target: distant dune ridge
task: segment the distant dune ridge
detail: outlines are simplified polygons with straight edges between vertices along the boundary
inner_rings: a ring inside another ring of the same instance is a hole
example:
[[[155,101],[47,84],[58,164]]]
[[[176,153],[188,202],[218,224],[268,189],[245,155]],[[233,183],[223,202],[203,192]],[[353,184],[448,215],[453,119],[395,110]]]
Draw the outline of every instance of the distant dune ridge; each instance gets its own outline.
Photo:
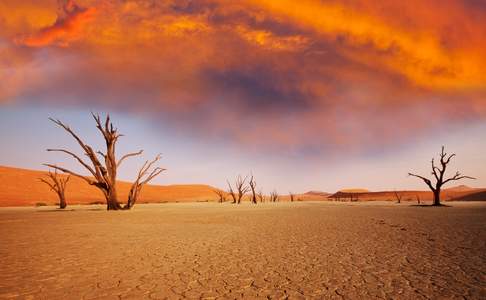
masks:
[[[57,195],[51,191],[47,186],[38,180],[41,176],[45,176],[47,172],[0,166],[0,206],[32,206],[39,202],[54,206],[58,201]],[[208,185],[198,184],[186,184],[182,185],[148,185],[144,187],[139,203],[189,202],[196,202],[217,201],[217,195],[213,192],[215,188]],[[79,204],[106,203],[100,191],[78,178],[72,177],[66,189],[66,197],[68,204]],[[479,201],[486,200],[486,188],[473,188],[463,185],[443,189],[442,200]],[[396,201],[395,191],[372,192],[365,189],[341,189],[339,193],[352,194],[355,201]],[[303,194],[295,194],[295,201],[314,201],[335,200],[335,194],[319,191],[310,191]],[[397,191],[402,197],[402,201],[417,201],[417,197],[422,201],[431,201],[432,193],[428,191]],[[118,187],[119,197],[122,202],[126,202],[131,183],[120,181]],[[285,193],[280,193],[279,201],[289,201],[289,195]],[[350,197],[340,197],[340,201],[349,201]]]
[[[47,172],[0,166],[0,206],[29,206],[38,203],[55,204],[58,200],[57,195],[48,189],[50,188],[37,179],[45,175]],[[157,185],[148,185],[144,187],[139,203],[149,202],[154,203],[179,201],[184,202],[211,201],[217,200],[211,186],[199,184],[192,184],[190,185],[169,185],[165,186]],[[68,204],[88,204],[96,202],[106,203],[101,192],[96,188],[87,184],[86,182],[78,178],[71,176],[71,179],[66,189],[66,197]],[[119,198],[122,202],[126,202],[131,183],[120,181],[118,187]]]
[[[374,192],[363,189],[343,189],[329,196],[332,199],[339,199],[342,201],[350,200],[352,198],[357,201],[397,201],[396,193],[401,197],[401,201],[431,201],[434,195],[429,191],[412,190],[398,191],[380,191]],[[443,201],[486,201],[486,188],[472,188],[465,185],[461,185],[443,189],[441,193],[441,197]]]

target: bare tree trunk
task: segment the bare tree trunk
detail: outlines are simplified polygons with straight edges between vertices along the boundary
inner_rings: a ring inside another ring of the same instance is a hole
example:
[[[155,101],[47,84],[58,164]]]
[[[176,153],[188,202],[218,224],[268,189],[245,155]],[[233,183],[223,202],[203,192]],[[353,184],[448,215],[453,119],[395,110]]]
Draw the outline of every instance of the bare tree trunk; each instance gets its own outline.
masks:
[[[441,190],[439,189],[437,189],[433,191],[434,198],[433,201],[433,206],[439,206],[441,205],[440,200],[440,194]]]
[[[249,182],[249,186],[250,186],[252,194],[251,197],[251,201],[253,204],[257,204],[257,200],[255,188],[256,188],[256,181],[254,179],[253,175],[252,175]]]
[[[105,195],[106,200],[107,204],[107,210],[118,210],[122,208],[119,202],[118,201],[117,193],[115,187],[112,187]]]
[[[59,204],[59,208],[61,209],[65,209],[67,205],[64,193],[58,193],[59,201],[60,201]]]

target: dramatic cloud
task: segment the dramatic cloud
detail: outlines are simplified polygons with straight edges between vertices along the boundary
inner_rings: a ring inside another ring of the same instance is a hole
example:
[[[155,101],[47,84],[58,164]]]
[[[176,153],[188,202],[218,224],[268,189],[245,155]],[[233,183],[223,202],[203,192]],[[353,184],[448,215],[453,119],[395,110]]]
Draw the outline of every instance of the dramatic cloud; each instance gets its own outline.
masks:
[[[189,131],[194,130],[201,135],[259,147],[316,151],[349,149],[355,146],[378,147],[405,141],[413,136],[425,136],[444,126],[457,126],[486,119],[486,5],[471,0],[391,1],[380,3],[362,0],[323,1],[313,0],[242,0],[238,1],[206,0],[123,1],[119,0],[62,2],[48,1],[8,1],[0,5],[0,101],[61,102],[65,104],[84,104],[143,113]]]

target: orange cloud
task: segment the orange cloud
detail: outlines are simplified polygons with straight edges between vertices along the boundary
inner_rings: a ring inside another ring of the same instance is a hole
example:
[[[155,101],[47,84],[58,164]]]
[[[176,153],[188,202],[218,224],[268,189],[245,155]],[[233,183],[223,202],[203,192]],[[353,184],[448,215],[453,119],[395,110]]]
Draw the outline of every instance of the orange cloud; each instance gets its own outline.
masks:
[[[348,56],[363,63],[379,63],[404,76],[416,84],[424,87],[448,89],[481,88],[486,87],[486,74],[482,71],[486,66],[486,58],[469,55],[466,51],[448,49],[442,45],[439,36],[430,34],[425,31],[408,31],[385,22],[375,16],[367,15],[338,3],[329,2],[325,3],[315,0],[305,0],[297,2],[290,0],[248,0],[252,4],[266,9],[271,13],[279,14],[302,26],[312,28],[326,37],[350,47],[368,47],[373,51],[363,52],[352,49],[343,49]]]
[[[0,49],[9,59],[0,59],[0,82],[9,83],[0,95],[2,100],[35,99],[30,101],[60,101],[105,106],[154,114],[171,123],[210,136],[225,137],[245,144],[319,148],[348,148],[357,143],[376,145],[396,142],[418,133],[424,134],[446,125],[486,119],[486,80],[484,70],[486,66],[486,8],[481,10],[466,1],[415,0],[378,2],[362,0],[300,0],[238,0],[162,1],[122,0],[66,2],[58,11],[49,0],[39,1],[15,10],[15,17],[0,15],[6,25],[0,33]]]
[[[37,33],[17,39],[16,42],[30,47],[40,47],[55,44],[61,46],[67,46],[72,41],[78,39],[81,32],[84,26],[93,19],[97,9],[93,7],[87,8],[81,8],[72,1],[71,0],[66,2],[62,9],[63,9],[64,16],[59,16],[53,25],[43,28]]]

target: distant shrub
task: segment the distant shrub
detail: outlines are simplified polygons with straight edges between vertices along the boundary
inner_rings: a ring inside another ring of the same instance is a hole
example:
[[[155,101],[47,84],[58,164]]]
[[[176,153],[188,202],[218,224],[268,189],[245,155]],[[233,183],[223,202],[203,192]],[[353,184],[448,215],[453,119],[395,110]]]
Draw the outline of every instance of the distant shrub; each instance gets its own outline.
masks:
[[[43,202],[39,202],[35,203],[35,205],[36,207],[47,206],[47,203]]]

